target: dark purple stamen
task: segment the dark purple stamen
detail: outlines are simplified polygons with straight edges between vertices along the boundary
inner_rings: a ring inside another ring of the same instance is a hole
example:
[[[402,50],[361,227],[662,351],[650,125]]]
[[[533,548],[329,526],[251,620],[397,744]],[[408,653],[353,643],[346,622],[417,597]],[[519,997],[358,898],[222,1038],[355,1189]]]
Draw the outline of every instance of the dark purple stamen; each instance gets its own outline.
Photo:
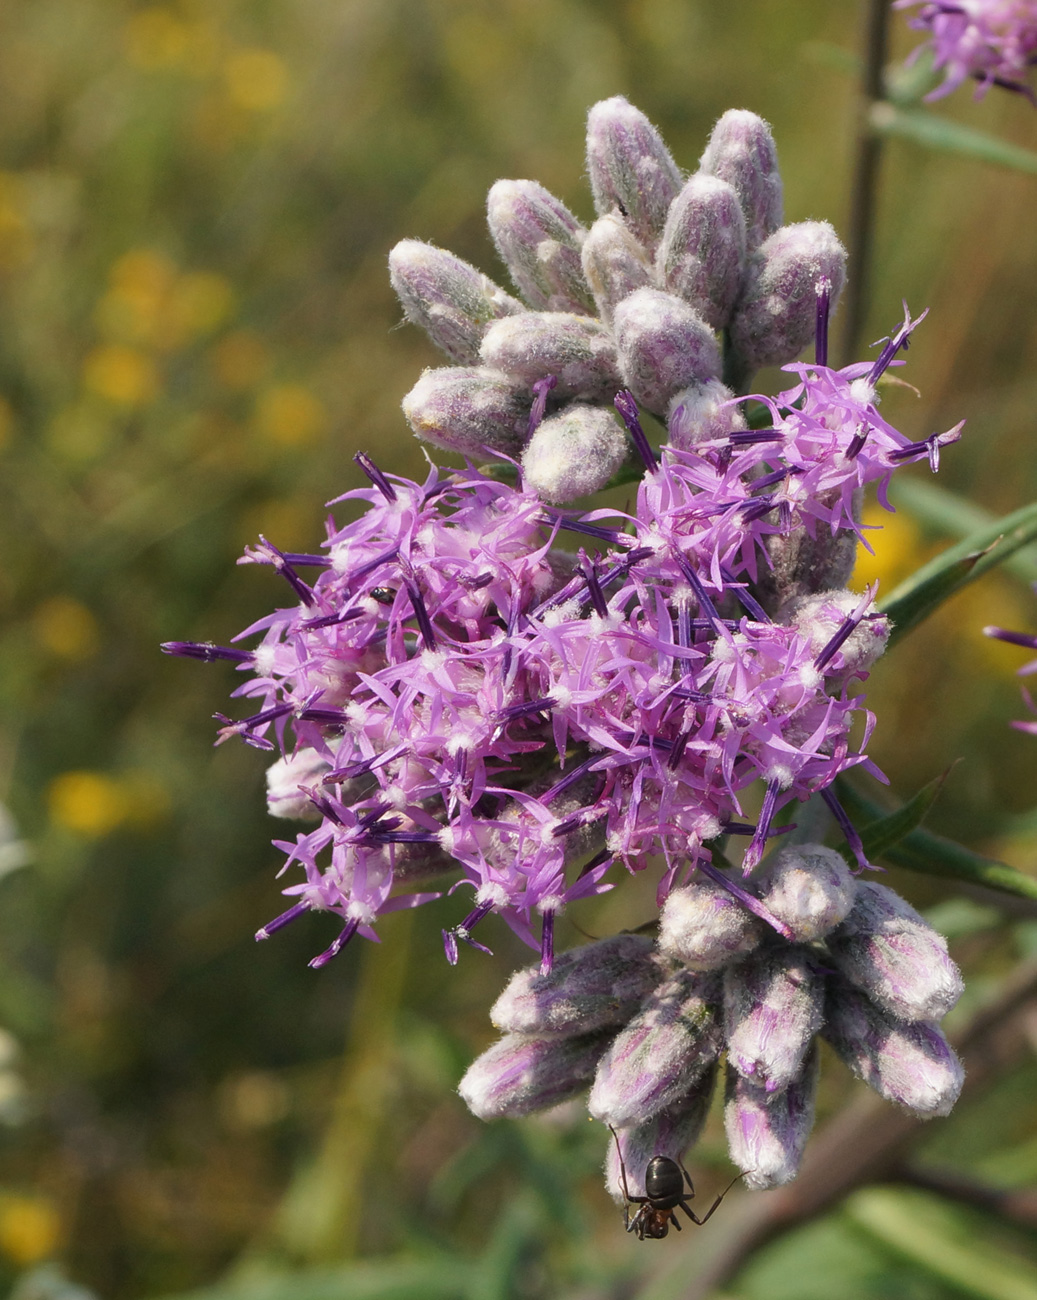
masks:
[[[241,663],[251,661],[254,657],[253,652],[218,646],[213,643],[169,642],[161,644],[160,649],[165,653],[170,655],[193,658],[209,662],[224,660]]]
[[[362,452],[357,452],[353,459],[383,495],[387,501],[392,502],[397,501],[397,495],[395,489],[385,475],[367,454]]]
[[[418,587],[413,570],[409,562],[400,556],[400,565],[404,577],[404,581],[425,649],[435,651],[437,644],[435,634],[424,599]]]
[[[728,440],[732,447],[748,446],[770,442],[782,441],[784,434],[775,428],[764,428],[766,429],[737,431],[730,434]]]
[[[596,614],[601,618],[606,618],[608,614],[608,609],[602,589],[598,579],[595,564],[586,557],[585,553],[581,549],[580,556],[580,565],[585,578],[588,592]]]
[[[617,393],[614,399],[614,404],[626,426],[636,449],[649,472],[655,472],[658,468],[659,462],[640,423],[637,403],[632,393],[624,389]]]
[[[870,430],[870,425],[864,424],[854,435],[846,449],[845,455],[848,460],[855,460],[866,443]]]
[[[557,378],[553,375],[549,375],[533,383],[533,390],[535,398],[530,414],[527,437],[531,438],[544,418],[548,396],[557,384]]]
[[[749,489],[750,494],[755,494],[782,481],[791,473],[796,472],[796,467],[783,467],[753,481]]]
[[[682,602],[678,609],[678,643],[682,648],[689,649],[692,643],[692,623],[690,607],[686,602]]]
[[[267,562],[282,576],[287,580],[301,601],[308,606],[315,603],[315,594],[312,588],[299,577],[286,555],[260,534],[260,547],[252,548],[250,557],[256,562]]]
[[[601,755],[595,755],[576,766],[563,776],[540,797],[540,803],[546,805],[590,772],[593,766],[601,760]]]
[[[373,827],[366,838],[372,841],[385,844],[413,844],[440,843],[440,837],[436,833],[424,831],[410,831],[382,830]]]
[[[748,502],[741,506],[743,524],[746,526],[761,519],[775,509],[780,507],[782,503],[772,496]]]
[[[358,919],[351,919],[329,948],[311,960],[308,964],[312,969],[320,969],[335,957],[356,933],[360,923]]]
[[[530,714],[547,712],[556,707],[558,702],[556,698],[549,696],[518,703],[499,710],[495,716],[501,722],[507,722]]]
[[[770,834],[771,823],[777,809],[777,802],[781,787],[777,780],[771,780],[767,785],[756,830],[744,856],[742,866],[743,875],[748,876],[760,861]]]
[[[323,778],[324,784],[355,779],[381,767],[407,751],[408,746],[403,743],[368,759],[362,760],[328,772]]]
[[[894,359],[897,353],[902,348],[906,351],[909,346],[911,333],[928,315],[928,308],[916,319],[912,321],[905,301],[904,305],[904,320],[895,332],[885,341],[882,349],[866,378],[869,385],[874,385]]]
[[[589,860],[580,871],[577,879],[582,879],[590,873],[613,859],[615,855],[609,849],[602,849]]]
[[[680,763],[691,736],[690,731],[684,730],[679,733],[674,742],[669,756],[667,762],[667,766],[672,770],[676,770]]]
[[[829,321],[832,285],[828,277],[821,276],[816,283],[815,290],[817,298],[817,308],[815,332],[815,363],[819,366],[827,366]]]
[[[541,975],[549,975],[553,965],[554,943],[554,928],[555,914],[553,910],[543,912],[541,946],[541,962],[540,969]]]
[[[265,940],[303,914],[311,910],[307,903],[298,903],[267,923],[256,932],[255,937],[256,941]]]
[[[935,473],[938,469],[940,448],[957,441],[960,436],[960,431],[964,421],[943,433],[935,433],[923,441],[912,443],[891,453],[890,458],[894,463],[915,458],[923,454],[927,454],[931,470]]]
[[[364,610],[357,608],[352,608],[341,612],[324,616],[319,618],[303,621],[299,626],[307,630],[323,628],[352,621],[363,616]]]
[[[758,828],[748,823],[728,822],[723,827],[723,833],[739,835],[754,835]],[[770,827],[767,832],[767,838],[774,838],[787,834],[796,829],[797,823],[790,823],[780,827]]]
[[[1011,644],[1030,649],[1037,649],[1037,636],[992,626],[982,628],[984,635]]]
[[[870,869],[870,864],[867,858],[861,838],[848,815],[831,787],[826,787],[819,792],[840,827],[852,852],[861,869]]]
[[[476,591],[485,587],[494,581],[495,575],[491,572],[485,572],[475,577],[470,578],[462,572],[457,575],[458,582],[468,591]]]
[[[284,557],[288,562],[295,566],[328,568],[332,564],[329,556],[306,553],[298,553],[284,552]]]
[[[239,721],[234,721],[225,715],[217,713],[213,715],[214,719],[224,724],[224,730],[230,733],[236,732],[242,734],[266,723],[293,712],[294,706],[289,703],[282,703]]]
[[[868,591],[852,613],[846,616],[835,633],[814,660],[814,668],[822,671],[860,623],[871,601],[873,592]]]
[[[544,510],[542,518],[548,524],[555,525],[564,530],[575,532],[601,540],[613,545],[620,545],[628,536],[615,529],[596,525],[566,516],[560,512]]]
[[[594,806],[582,809],[557,824],[552,831],[552,837],[560,838],[573,831],[592,824],[600,820],[606,815],[604,811]]]
[[[459,925],[449,930],[443,930],[442,933],[447,959],[451,965],[456,965],[458,960],[457,939],[461,940],[469,946],[492,956],[492,950],[472,939],[470,932],[492,909],[492,905],[488,903],[479,905],[469,913]]]
[[[710,863],[700,859],[696,865],[699,871],[734,897],[749,911],[764,921],[786,939],[793,942],[795,937],[791,929],[782,922],[757,898],[743,889],[728,876]]]
[[[349,720],[347,713],[341,709],[316,708],[306,707],[297,715],[300,720],[314,722],[322,725],[333,726],[344,726]]]
[[[773,621],[747,589],[745,584],[738,581],[728,570],[721,568],[721,574],[723,581],[727,583],[745,610],[756,620],[763,623],[769,623]]]
[[[691,587],[698,603],[699,609],[706,618],[713,629],[719,634],[724,629],[716,609],[691,565],[679,550],[673,549],[672,554],[679,568]]]
[[[374,558],[349,574],[348,579],[351,586],[359,582],[372,572],[381,566],[394,560],[398,557],[399,551],[398,547],[393,547]]]

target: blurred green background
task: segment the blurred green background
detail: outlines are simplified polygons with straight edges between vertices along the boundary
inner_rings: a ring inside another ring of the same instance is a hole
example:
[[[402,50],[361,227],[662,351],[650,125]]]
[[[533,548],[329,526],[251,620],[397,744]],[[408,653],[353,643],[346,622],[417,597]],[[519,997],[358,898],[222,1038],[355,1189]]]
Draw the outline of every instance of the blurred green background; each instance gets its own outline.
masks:
[[[536,177],[589,220],[581,147],[587,107],[622,92],[651,116],[682,166],[693,168],[713,122],[726,107],[751,107],[774,125],[791,219],[826,218],[846,232],[860,10],[819,0],[212,0],[144,6],[110,0],[7,0],[0,12],[0,613],[0,794],[14,820],[0,829],[0,1279],[24,1297],[75,1296],[73,1282],[112,1300],[173,1294],[233,1279],[232,1294],[285,1297],[642,1295],[643,1278],[698,1246],[693,1233],[648,1247],[628,1239],[600,1181],[603,1134],[582,1117],[483,1126],[453,1093],[466,1062],[490,1040],[487,1006],[525,954],[502,926],[487,936],[496,958],[465,952],[456,971],[443,961],[438,927],[457,919],[450,901],[387,919],[380,948],[358,942],[319,975],[305,964],[332,936],[316,917],[256,948],[252,933],[281,908],[263,792],[264,756],[239,745],[212,750],[212,719],[236,681],[230,669],[161,658],[163,639],[225,640],[284,598],[270,573],[233,562],[260,531],[287,550],[319,545],[326,500],[360,483],[351,455],[364,448],[397,472],[421,473],[421,453],[398,411],[401,397],[437,355],[401,315],[388,285],[386,253],[403,236],[437,242],[502,278],[483,220],[483,195],[497,177]],[[939,482],[999,514],[1037,497],[1034,178],[894,142],[883,161],[869,339],[899,319],[901,298],[931,311],[886,416],[916,438],[967,417],[965,441],[946,454]],[[930,825],[1037,874],[1034,740],[1006,728],[1024,710],[1013,675],[1024,654],[981,638],[983,623],[1033,628],[1037,607],[1020,581],[1001,575],[966,590],[876,669],[869,694],[880,720],[872,751],[902,799],[958,761]],[[856,1201],[765,1251],[726,1292],[744,1298],[1020,1296],[983,1265],[948,1274]],[[987,1096],[929,1131],[934,1156],[1010,1187],[1037,1178],[1036,1070],[1021,1063]],[[1033,920],[956,900],[951,886],[893,874],[912,901],[941,910],[978,996],[1037,942]],[[948,540],[906,508],[894,518],[858,574],[890,586]],[[938,1240],[983,1241],[1032,1268],[1032,1235],[929,1197],[918,1211]],[[996,93],[975,105],[965,89],[939,112],[1032,148],[1037,117],[1022,98]],[[638,879],[574,915],[594,935],[650,916],[652,883]],[[692,1167],[707,1189],[730,1177],[716,1115]],[[851,1085],[829,1060],[821,1104],[835,1109]],[[894,22],[896,59],[915,42]]]

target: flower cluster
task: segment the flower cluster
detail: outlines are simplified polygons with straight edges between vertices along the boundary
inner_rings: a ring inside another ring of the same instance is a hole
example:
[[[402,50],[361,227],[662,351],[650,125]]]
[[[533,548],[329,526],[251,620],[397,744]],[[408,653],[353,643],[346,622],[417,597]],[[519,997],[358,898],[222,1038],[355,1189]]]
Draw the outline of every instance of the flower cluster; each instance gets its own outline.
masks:
[[[894,9],[921,8],[908,19],[909,27],[928,33],[928,39],[912,53],[912,60],[926,50],[932,51],[934,69],[944,71],[944,81],[926,99],[934,99],[949,94],[969,78],[977,80],[976,97],[982,97],[993,84],[1022,93],[1033,101],[1035,96],[1024,80],[1037,58],[1037,7],[1032,0],[925,0],[895,0]]]
[[[533,967],[514,976],[490,1014],[504,1036],[471,1065],[460,1086],[461,1095],[481,1118],[522,1115],[557,1104],[590,1087],[589,1112],[616,1131],[618,1141],[609,1145],[607,1183],[617,1201],[624,1196],[621,1167],[632,1195],[644,1195],[643,1171],[655,1154],[677,1159],[698,1137],[709,1109],[721,1053],[726,1052],[725,1122],[731,1159],[756,1190],[780,1185],[794,1178],[813,1122],[819,1036],[827,1040],[853,1072],[885,1097],[925,1118],[948,1113],[962,1087],[962,1067],[935,1022],[954,1006],[963,986],[943,938],[889,888],[853,876],[838,853],[817,844],[784,848],[750,883],[758,900],[787,927],[789,939],[779,937],[710,878],[672,891],[662,909],[658,947],[647,935],[623,934],[567,952],[548,976]]]
[[[493,451],[521,457],[525,480],[546,500],[562,504],[602,488],[620,466],[628,449],[611,404],[618,389],[628,388],[642,408],[669,422],[670,442],[679,447],[745,426],[731,391],[745,392],[756,368],[793,362],[815,333],[815,284],[825,278],[833,304],[844,281],[845,252],[829,223],[811,221],[782,226],[783,193],[774,143],[767,123],[749,111],[731,110],[718,120],[695,173],[685,180],[649,119],[621,96],[594,105],[588,119],[587,162],[598,220],[586,230],[561,202],[533,180],[501,180],[488,193],[488,221],[497,249],[524,301],[516,300],[459,257],[417,240],[402,241],[390,255],[390,277],[407,315],[458,365],[427,370],[403,402],[414,432],[439,446],[477,457]],[[540,401],[529,409],[533,389]]]

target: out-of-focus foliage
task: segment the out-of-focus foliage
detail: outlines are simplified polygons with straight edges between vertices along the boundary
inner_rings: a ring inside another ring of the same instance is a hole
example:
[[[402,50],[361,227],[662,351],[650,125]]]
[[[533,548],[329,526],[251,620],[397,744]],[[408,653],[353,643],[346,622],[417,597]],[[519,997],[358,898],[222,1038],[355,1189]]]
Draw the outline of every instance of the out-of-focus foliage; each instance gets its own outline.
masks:
[[[725,107],[748,107],[770,119],[780,148],[790,220],[829,218],[845,230],[854,92],[840,53],[858,45],[855,6],[756,0],[209,0],[143,6],[112,0],[8,0],[0,12],[0,616],[0,794],[15,818],[0,827],[0,1271],[22,1300],[96,1293],[115,1300],[221,1285],[221,1297],[612,1295],[662,1258],[627,1238],[601,1187],[602,1131],[567,1118],[488,1127],[469,1117],[452,1089],[489,1034],[486,1007],[524,953],[501,931],[493,961],[467,951],[454,972],[443,961],[437,925],[454,912],[390,918],[381,947],[357,943],[320,975],[305,966],[331,936],[312,918],[257,949],[251,934],[281,908],[262,797],[263,756],[239,746],[212,750],[211,718],[235,682],[231,669],[161,659],[157,643],[170,637],[225,640],[284,597],[267,572],[233,567],[243,545],[261,532],[288,550],[316,546],[325,500],[359,483],[351,454],[362,447],[401,473],[421,471],[398,401],[433,355],[390,296],[385,255],[405,235],[445,245],[500,277],[483,223],[482,196],[498,176],[535,177],[588,218],[582,159],[583,118],[592,101],[624,92],[650,115],[687,168]],[[887,392],[890,419],[920,437],[967,417],[966,439],[946,457],[940,483],[1000,515],[1035,497],[1036,324],[1033,178],[893,142],[883,175],[869,331],[877,337],[899,316],[901,296],[933,310],[912,351],[907,387]],[[983,623],[1031,626],[1037,614],[1022,584],[1002,573],[966,590],[878,666],[870,694],[880,725],[872,751],[904,799],[962,756],[928,825],[1032,872],[1037,866],[1033,739],[1009,732],[1019,654],[978,634]],[[1013,1296],[1008,1271],[936,1269],[924,1242],[962,1241],[989,1227],[928,1197],[916,1239],[895,1232],[900,1202],[871,1193],[761,1255],[735,1290],[751,1296]],[[1037,1177],[1037,1124],[1030,1069],[932,1133],[935,1156],[1009,1185]],[[1034,924],[954,900],[940,881],[898,878],[915,902],[959,909],[956,945],[979,995],[1020,950],[1037,948]],[[857,576],[890,587],[943,545],[953,529],[905,507],[862,559]],[[1034,118],[1023,100],[992,94],[978,107],[962,94],[940,111],[1026,146]],[[637,879],[574,918],[594,935],[644,920],[654,883]],[[727,1181],[716,1116],[695,1159],[705,1189]],[[835,1109],[849,1086],[832,1064],[823,1105]],[[1026,1249],[1020,1233],[999,1228],[1008,1256]],[[659,1248],[678,1262],[690,1233]]]

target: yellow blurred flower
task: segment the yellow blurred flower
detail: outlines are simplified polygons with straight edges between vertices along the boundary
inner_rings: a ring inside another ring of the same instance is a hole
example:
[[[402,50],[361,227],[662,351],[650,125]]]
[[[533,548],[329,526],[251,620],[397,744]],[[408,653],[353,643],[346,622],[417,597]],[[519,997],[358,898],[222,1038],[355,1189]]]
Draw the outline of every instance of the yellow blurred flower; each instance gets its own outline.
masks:
[[[79,770],[64,772],[51,782],[48,793],[50,815],[53,822],[64,829],[72,831],[86,838],[103,838],[127,819],[131,811],[131,796],[121,782],[106,774],[94,771]]]
[[[123,344],[113,343],[98,346],[89,352],[83,363],[83,379],[88,390],[118,406],[135,407],[148,404],[157,397],[160,387],[159,373],[153,360],[139,350]]]
[[[189,26],[167,7],[155,6],[138,11],[129,18],[124,29],[124,40],[127,56],[132,64],[147,70],[175,67],[184,61],[190,46]]]
[[[97,622],[90,610],[72,597],[59,595],[49,598],[36,607],[31,617],[33,635],[40,647],[55,657],[73,661],[84,659],[96,652],[99,642],[99,632]]]
[[[45,436],[48,449],[71,464],[82,464],[98,458],[110,448],[116,432],[112,424],[109,411],[92,398],[87,397],[58,410],[46,431]]]
[[[219,383],[230,390],[239,391],[254,387],[263,377],[270,365],[271,359],[270,350],[261,338],[251,331],[238,330],[226,335],[214,345],[210,354],[210,361],[214,375]]]
[[[21,1267],[31,1266],[53,1254],[61,1238],[61,1222],[57,1211],[51,1201],[38,1196],[7,1195],[0,1198],[0,1251],[11,1261]]]
[[[256,424],[261,434],[272,442],[287,446],[298,446],[313,442],[324,432],[327,425],[327,413],[319,399],[306,388],[298,384],[282,384],[270,388],[259,397],[256,410]]]
[[[177,277],[177,269],[174,263],[162,254],[148,249],[134,249],[116,260],[110,271],[110,287],[95,309],[95,319],[101,331],[111,338],[129,342],[151,342],[161,320]]]
[[[265,111],[275,108],[284,101],[288,88],[288,74],[284,62],[272,51],[257,47],[247,47],[230,54],[223,68],[228,96],[235,105],[250,111]]]
[[[866,530],[865,534],[874,554],[868,552],[863,545],[858,546],[857,558],[850,585],[855,589],[861,589],[876,581],[880,582],[880,596],[888,596],[895,586],[926,560],[919,528],[904,512],[890,513],[874,502],[869,502],[864,508],[862,521]]]
[[[160,346],[171,349],[179,347],[218,328],[230,315],[234,305],[234,293],[231,284],[224,276],[210,272],[191,272],[181,276],[172,287],[156,332],[156,340]]]

